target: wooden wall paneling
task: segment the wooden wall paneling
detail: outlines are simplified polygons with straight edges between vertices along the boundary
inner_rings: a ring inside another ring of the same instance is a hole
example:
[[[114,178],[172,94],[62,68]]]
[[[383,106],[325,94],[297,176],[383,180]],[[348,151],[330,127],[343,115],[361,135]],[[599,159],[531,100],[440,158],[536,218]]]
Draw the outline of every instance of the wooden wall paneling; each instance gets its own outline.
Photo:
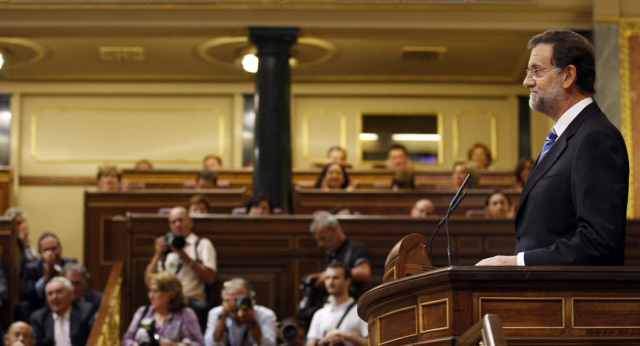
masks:
[[[308,228],[312,220],[312,215],[280,215],[251,217],[244,215],[210,215],[194,218],[194,232],[199,236],[209,238],[216,248],[218,263],[216,286],[219,295],[222,281],[241,275],[255,283],[258,303],[273,309],[279,318],[293,315],[301,298],[299,287],[300,279],[305,275],[319,271],[324,254],[317,246]],[[366,288],[372,288],[382,282],[384,263],[389,252],[398,240],[410,233],[421,233],[428,237],[439,221],[439,218],[415,219],[405,216],[382,216],[358,215],[338,217],[344,232],[352,239],[363,242],[368,248],[372,257],[372,281]],[[454,265],[474,264],[483,258],[500,254],[512,254],[515,243],[513,225],[513,220],[472,219],[453,217],[450,224]],[[130,295],[132,299],[131,309],[147,303],[146,289],[142,280],[144,270],[153,253],[153,240],[166,232],[166,216],[154,214],[131,214],[127,220],[111,220],[115,224],[126,224],[128,236],[132,245],[127,265],[131,265],[129,293],[123,292],[123,296]],[[446,239],[443,231],[435,238],[433,264],[439,267],[447,266]],[[628,238],[640,237],[640,221],[629,220],[627,232]],[[627,253],[627,263],[640,261],[637,254]],[[464,297],[454,296],[450,299],[466,301]],[[499,247],[493,243],[497,238]],[[122,317],[130,320],[131,315]]]
[[[3,214],[6,209],[12,206],[13,196],[13,176],[11,168],[6,167],[4,168],[0,168],[0,210]]]
[[[85,191],[84,240],[84,264],[93,276],[90,287],[101,291],[106,283],[111,264],[117,260],[124,260],[120,245],[123,241],[122,236],[112,234],[110,229],[105,228],[105,222],[111,217],[117,215],[123,215],[129,212],[139,212],[156,213],[161,208],[168,208],[178,205],[186,205],[190,197],[196,194],[202,194],[210,198],[212,211],[218,213],[230,213],[233,208],[244,206],[246,199],[245,195],[246,189],[239,189],[184,190],[148,190],[124,192],[105,192]],[[164,217],[165,224],[159,227],[157,232],[165,234],[169,229]],[[140,239],[135,239],[132,245],[135,251]],[[152,245],[152,241],[146,240]]]
[[[0,217],[0,256],[2,268],[7,282],[7,287],[9,294],[8,300],[2,304],[2,308],[0,308],[0,318],[3,326],[7,328],[13,320],[14,311],[14,307],[18,299],[18,285],[20,265],[20,256],[17,244],[17,232],[15,228],[13,219]]]
[[[405,191],[375,190],[358,190],[352,191],[336,190],[326,191],[319,189],[307,189],[297,187],[293,192],[295,196],[293,210],[295,214],[310,214],[319,210],[330,210],[339,205],[347,206],[364,215],[409,215],[411,208],[416,201],[423,198],[429,198],[436,206],[436,214],[445,215],[455,191],[423,191],[419,190]],[[464,215],[468,209],[484,209],[486,199],[494,190],[481,189],[467,190],[467,197],[460,205],[456,211],[456,215]],[[515,190],[502,190],[509,197],[515,206],[519,202],[520,192]]]

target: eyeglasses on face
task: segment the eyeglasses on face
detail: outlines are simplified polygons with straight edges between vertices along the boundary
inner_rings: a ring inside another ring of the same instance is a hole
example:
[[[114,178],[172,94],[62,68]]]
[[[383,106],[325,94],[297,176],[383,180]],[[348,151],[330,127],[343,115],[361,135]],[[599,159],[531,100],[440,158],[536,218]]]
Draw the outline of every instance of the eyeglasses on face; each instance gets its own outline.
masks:
[[[540,68],[527,69],[525,70],[526,72],[525,78],[529,76],[530,75],[533,77],[531,78],[535,80],[540,77],[541,77],[541,74],[538,74],[542,71],[548,70],[549,69],[557,67],[555,66],[550,66],[546,67]]]

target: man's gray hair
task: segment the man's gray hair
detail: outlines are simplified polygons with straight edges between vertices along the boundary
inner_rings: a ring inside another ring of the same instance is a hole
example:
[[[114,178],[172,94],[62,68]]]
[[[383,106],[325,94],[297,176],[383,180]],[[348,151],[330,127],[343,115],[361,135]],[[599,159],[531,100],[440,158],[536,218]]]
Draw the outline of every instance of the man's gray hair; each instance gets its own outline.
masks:
[[[21,215],[24,221],[28,220],[27,219],[27,215],[21,208],[15,207],[10,207],[12,208],[7,209],[4,214],[5,217],[13,218],[17,216],[17,215]]]
[[[227,291],[234,289],[238,287],[243,287],[245,288],[250,299],[255,299],[255,292],[252,286],[246,279],[237,277],[238,278],[233,278],[224,282],[221,294],[223,300]]]
[[[45,293],[47,292],[49,287],[52,283],[59,282],[63,283],[66,288],[67,288],[68,292],[72,292],[73,288],[72,284],[69,280],[64,277],[60,276],[56,276],[56,277],[51,278],[49,282],[46,285],[45,289]]]
[[[326,230],[333,226],[340,232],[342,233],[342,230],[338,221],[336,217],[328,212],[323,211],[315,213],[314,219],[310,225],[310,229],[311,233],[315,233],[316,229],[319,228]]]
[[[86,280],[90,279],[91,276],[87,269],[82,265],[78,263],[68,263],[63,267],[62,272],[62,276],[66,276],[66,272],[70,272],[73,274],[79,274],[83,276]]]

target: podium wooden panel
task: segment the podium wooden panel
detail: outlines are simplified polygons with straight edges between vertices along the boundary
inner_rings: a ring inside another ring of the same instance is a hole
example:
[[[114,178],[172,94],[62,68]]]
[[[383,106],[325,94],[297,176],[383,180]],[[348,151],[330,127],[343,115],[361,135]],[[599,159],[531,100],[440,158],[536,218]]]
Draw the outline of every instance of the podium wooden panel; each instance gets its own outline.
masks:
[[[365,293],[358,302],[358,313],[369,325],[369,344],[390,346],[410,344],[419,345],[455,345],[455,337],[461,335],[486,314],[497,314],[502,320],[505,335],[509,345],[640,345],[640,267],[493,267],[453,266],[439,269],[385,283]]]

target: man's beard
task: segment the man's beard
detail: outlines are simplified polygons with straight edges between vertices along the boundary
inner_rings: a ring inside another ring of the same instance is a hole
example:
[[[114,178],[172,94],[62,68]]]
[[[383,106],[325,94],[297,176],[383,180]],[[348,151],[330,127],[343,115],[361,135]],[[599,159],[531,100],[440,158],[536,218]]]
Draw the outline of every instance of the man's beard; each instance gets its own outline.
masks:
[[[537,92],[537,98],[534,99],[534,96],[530,95],[529,104],[531,109],[551,117],[554,117],[560,106],[560,96],[561,94],[560,81],[558,77],[553,83],[553,85],[545,91],[541,92],[540,90],[535,88],[530,90]]]

